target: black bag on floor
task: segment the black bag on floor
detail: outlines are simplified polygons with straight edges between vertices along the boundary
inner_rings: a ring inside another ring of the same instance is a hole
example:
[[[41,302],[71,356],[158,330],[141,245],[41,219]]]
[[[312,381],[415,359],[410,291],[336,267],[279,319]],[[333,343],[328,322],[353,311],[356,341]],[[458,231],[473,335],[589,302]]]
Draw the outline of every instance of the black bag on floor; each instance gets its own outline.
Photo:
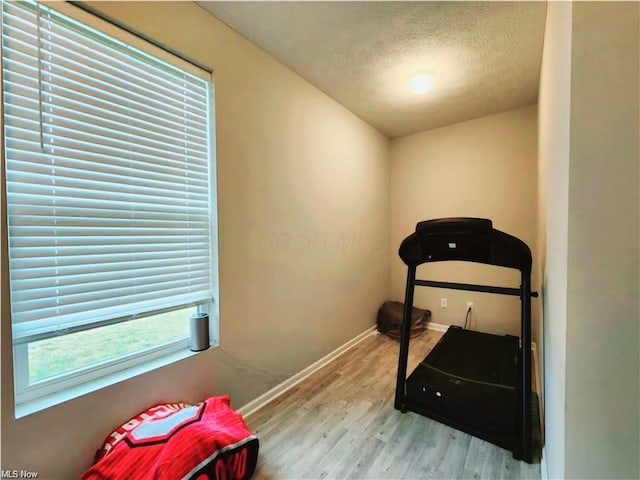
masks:
[[[392,301],[387,301],[382,304],[378,311],[377,318],[377,330],[381,333],[397,339],[400,337],[400,331],[402,320],[404,304],[400,302]],[[413,307],[411,320],[411,337],[415,337],[423,333],[426,328],[426,324],[431,315],[430,310]]]

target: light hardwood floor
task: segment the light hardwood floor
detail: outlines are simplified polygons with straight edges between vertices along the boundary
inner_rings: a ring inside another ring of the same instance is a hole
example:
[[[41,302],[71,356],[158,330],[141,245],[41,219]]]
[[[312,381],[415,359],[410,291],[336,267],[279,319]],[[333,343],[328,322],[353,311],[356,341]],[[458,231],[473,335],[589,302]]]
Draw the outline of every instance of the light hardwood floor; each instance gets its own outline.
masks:
[[[513,459],[510,452],[412,412],[403,414],[393,408],[398,349],[398,343],[383,335],[374,334],[287,392],[246,418],[247,422],[260,438],[260,451],[255,479],[492,479],[540,479],[540,464],[530,465]],[[409,373],[422,359],[443,334],[428,330],[423,335],[412,340],[409,358]]]

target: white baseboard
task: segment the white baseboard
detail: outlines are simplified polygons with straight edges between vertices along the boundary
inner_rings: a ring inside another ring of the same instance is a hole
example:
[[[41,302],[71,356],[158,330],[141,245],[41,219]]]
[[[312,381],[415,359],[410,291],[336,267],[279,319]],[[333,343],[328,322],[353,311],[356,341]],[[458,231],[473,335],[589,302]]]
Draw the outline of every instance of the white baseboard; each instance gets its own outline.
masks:
[[[268,403],[292,388],[317,371],[356,345],[369,336],[376,332],[376,326],[372,326],[360,334],[320,359],[304,369],[238,409],[238,411],[246,418]]]
[[[444,325],[432,322],[427,322],[426,327],[427,329],[440,332],[445,332],[449,329],[449,325]]]

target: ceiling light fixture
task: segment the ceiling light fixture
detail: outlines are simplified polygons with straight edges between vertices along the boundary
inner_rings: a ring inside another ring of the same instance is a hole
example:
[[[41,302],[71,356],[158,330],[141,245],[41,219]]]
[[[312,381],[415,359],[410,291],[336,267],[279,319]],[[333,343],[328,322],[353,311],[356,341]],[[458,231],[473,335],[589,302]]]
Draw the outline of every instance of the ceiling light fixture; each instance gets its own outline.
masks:
[[[412,93],[417,94],[423,94],[431,90],[435,82],[435,79],[433,75],[426,73],[420,73],[413,76],[407,83],[408,88]]]

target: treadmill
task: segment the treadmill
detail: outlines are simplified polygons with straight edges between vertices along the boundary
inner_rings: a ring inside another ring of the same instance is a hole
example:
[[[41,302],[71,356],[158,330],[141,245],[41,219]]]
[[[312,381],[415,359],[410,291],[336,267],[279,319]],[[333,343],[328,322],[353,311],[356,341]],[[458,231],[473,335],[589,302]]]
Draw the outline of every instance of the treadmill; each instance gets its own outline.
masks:
[[[459,217],[438,219],[419,222],[414,232],[402,241],[399,251],[400,257],[408,267],[399,356],[394,408],[403,412],[413,411],[512,451],[514,457],[530,463],[534,462],[534,450],[539,448],[539,424],[535,425],[537,432],[535,443],[532,420],[538,421],[537,397],[531,391],[531,297],[538,294],[530,291],[532,259],[529,247],[520,239],[495,229],[489,219]],[[519,296],[521,301],[521,338],[508,335],[501,336],[464,329],[458,326],[451,326],[428,355],[407,378],[407,362],[410,339],[411,312],[415,286],[435,287]],[[416,269],[420,264],[452,260],[475,262],[517,269],[521,272],[521,285],[517,288],[511,288],[416,279]]]

